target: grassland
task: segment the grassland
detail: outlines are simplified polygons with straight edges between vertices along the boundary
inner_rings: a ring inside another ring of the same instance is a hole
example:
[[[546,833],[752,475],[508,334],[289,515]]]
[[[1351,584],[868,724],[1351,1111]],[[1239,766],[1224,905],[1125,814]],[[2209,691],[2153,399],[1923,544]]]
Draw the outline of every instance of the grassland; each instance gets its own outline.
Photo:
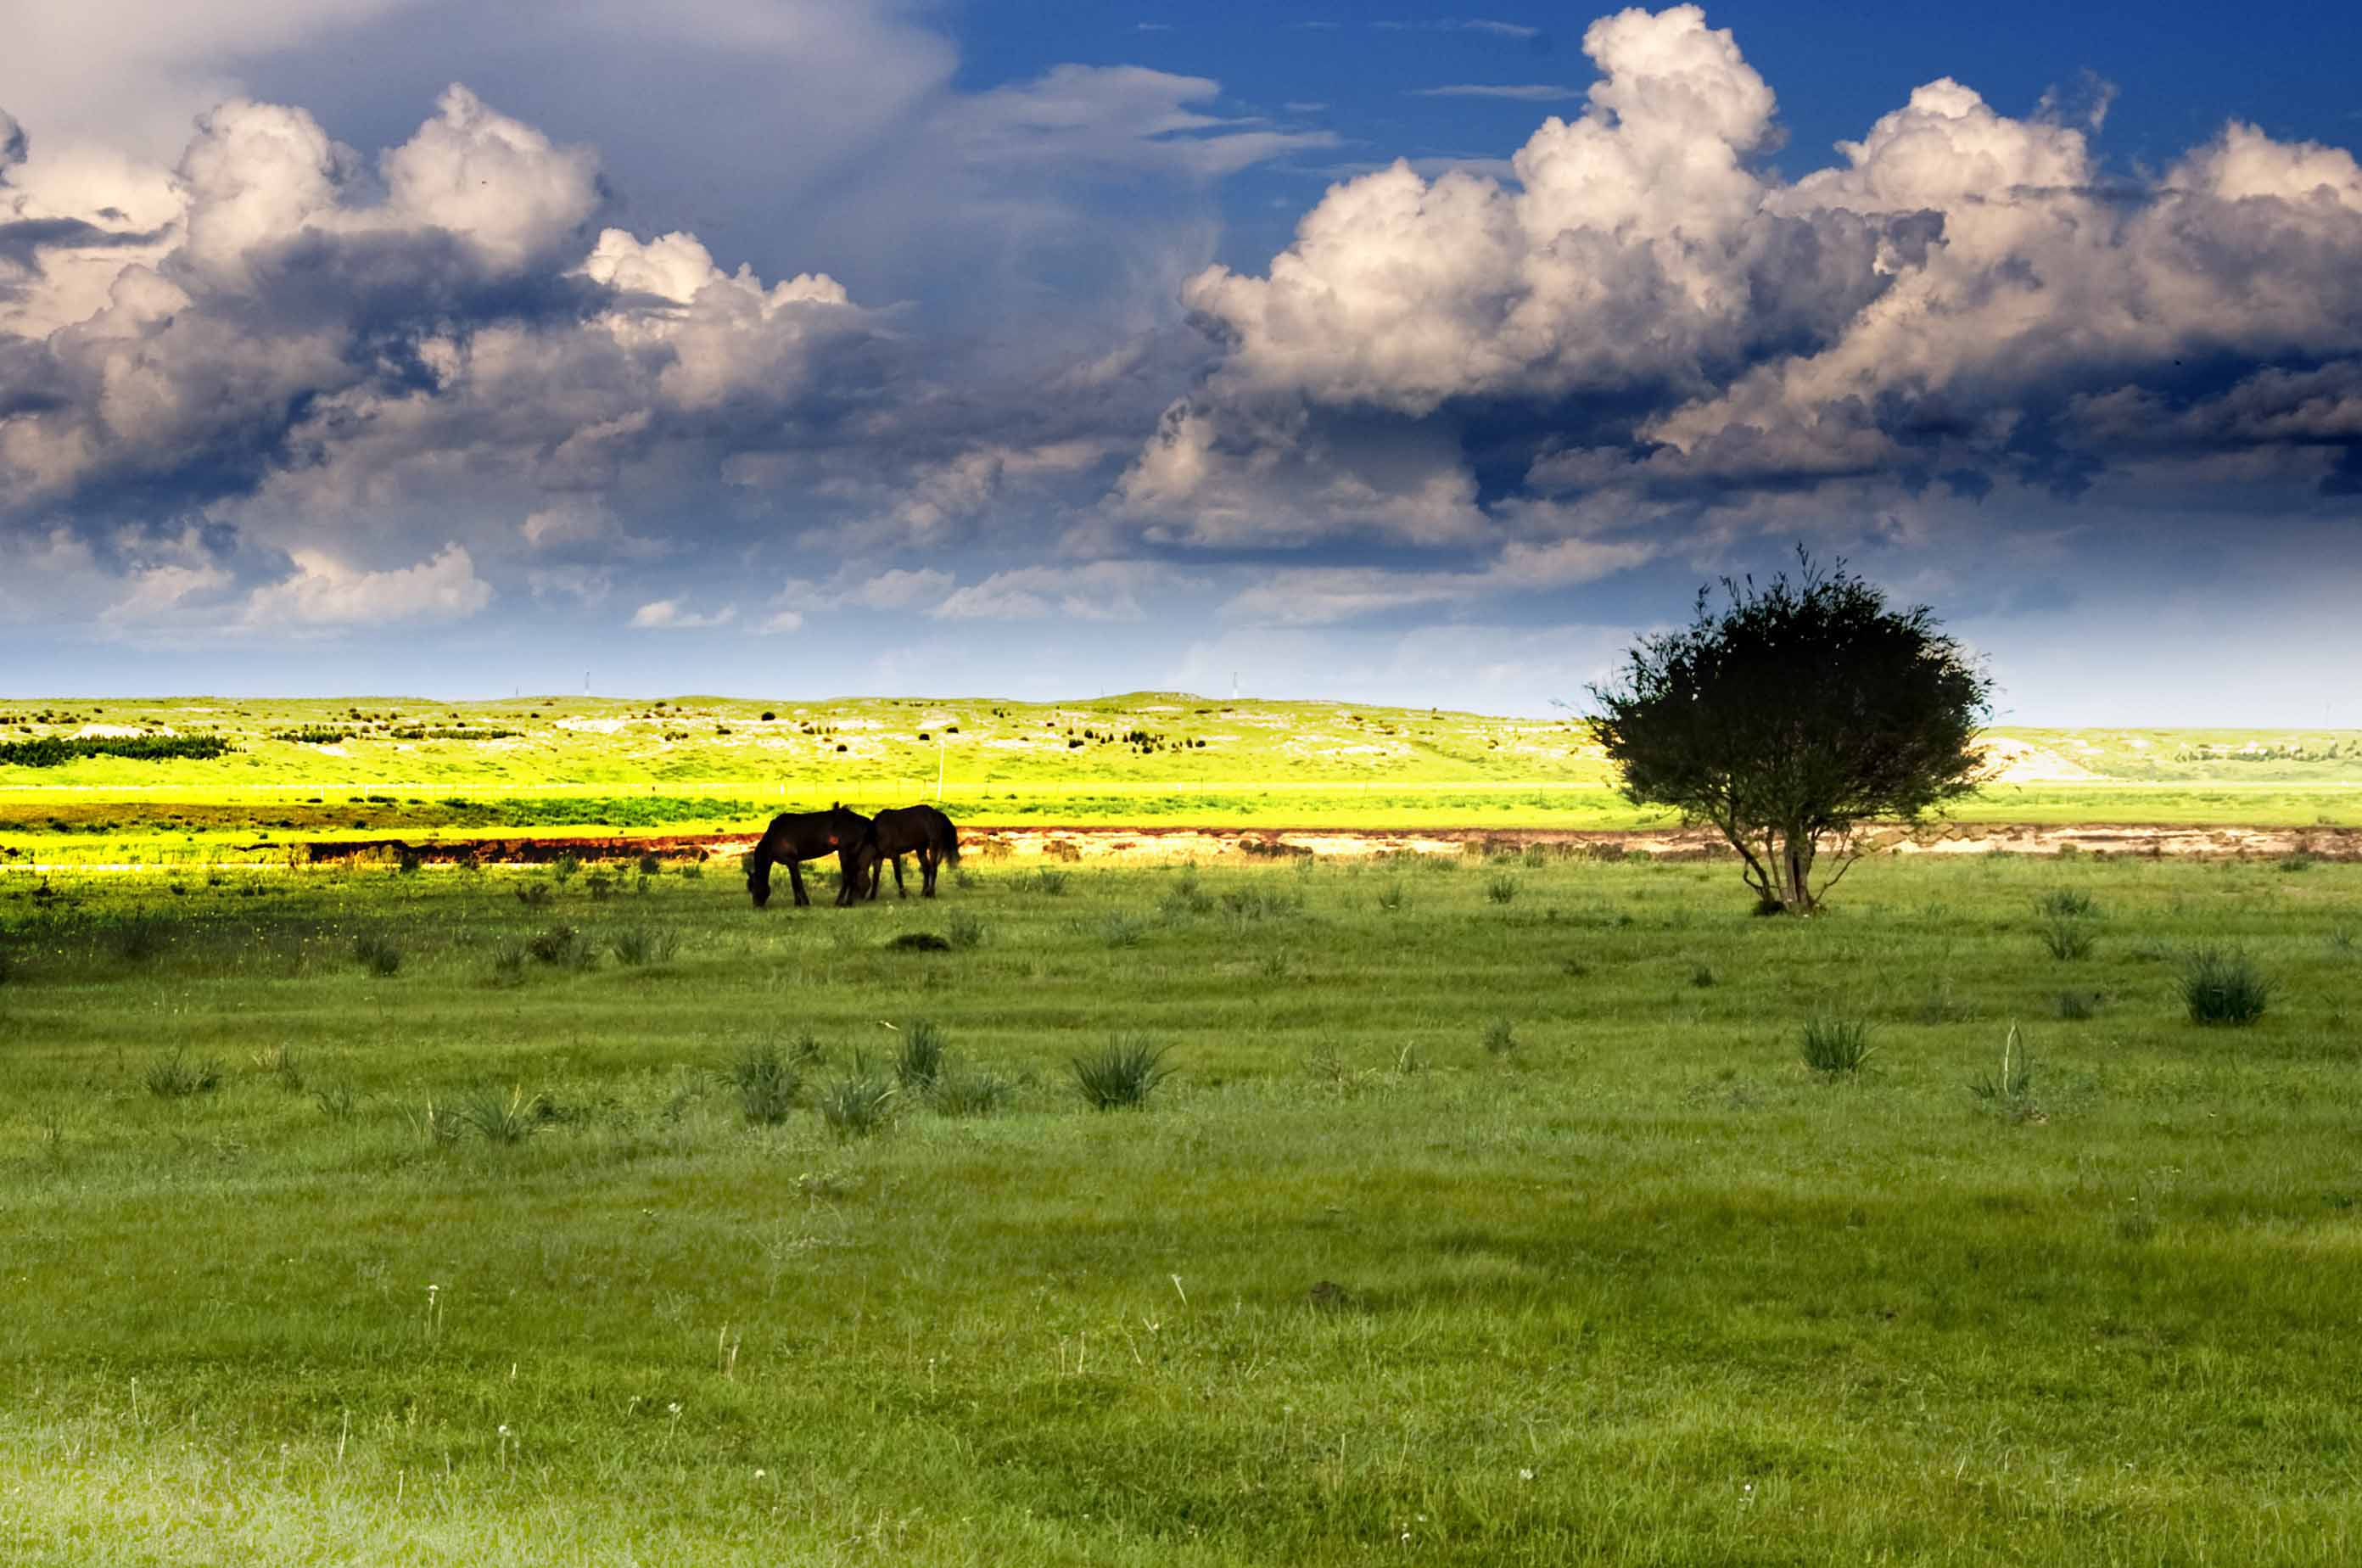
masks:
[[[1098,872],[973,863],[937,902],[755,913],[721,872],[602,881],[453,871],[0,878],[0,1559],[15,1563],[1313,1563],[2337,1562],[2362,1551],[2362,1293],[2361,866],[1979,858],[1864,863],[1820,922],[1753,919],[1727,867],[1540,858]],[[2253,1028],[2198,1028],[2175,996],[2185,953],[2235,944],[2277,988]],[[833,1131],[817,1108],[891,1067],[922,1020],[942,1032],[958,1096],[900,1088],[868,1133]],[[1086,1110],[1067,1065],[1124,1035],[1163,1045],[1177,1073],[1138,1111]],[[1864,1024],[1875,1055],[1858,1075],[1807,1071],[1799,1037],[1814,1016]],[[750,1121],[740,1077],[767,1044],[802,1083],[778,1121]],[[2045,933],[2063,920],[2092,945],[2062,961]]]
[[[843,800],[868,808],[934,795],[966,823],[1617,829],[1671,824],[1669,814],[1625,802],[1602,756],[1573,722],[1309,702],[1223,702],[1180,693],[1133,693],[1090,701],[1040,705],[992,701],[852,700],[808,704],[692,696],[658,702],[568,697],[440,705],[394,699],[260,702],[207,699],[16,703],[0,712],[0,745],[56,738],[216,737],[232,748],[213,760],[87,757],[47,768],[0,765],[0,860],[150,865],[265,856],[290,839],[456,838],[508,833],[685,834],[745,831],[777,811]],[[1953,814],[1967,822],[2362,825],[2362,733],[2002,730],[1992,733],[1997,778]]]

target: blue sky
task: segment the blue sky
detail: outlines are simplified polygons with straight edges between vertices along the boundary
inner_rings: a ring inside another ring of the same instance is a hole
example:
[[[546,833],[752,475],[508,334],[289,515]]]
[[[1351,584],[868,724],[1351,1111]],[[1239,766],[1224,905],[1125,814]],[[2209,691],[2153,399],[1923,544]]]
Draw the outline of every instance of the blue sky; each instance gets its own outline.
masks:
[[[2362,23],[2333,7],[2150,7],[2134,26],[2094,8],[1713,6],[1661,9],[801,3],[476,6],[435,0],[182,6],[117,0],[13,20],[0,69],[0,693],[562,691],[1069,695],[1159,686],[1539,711],[1598,678],[1634,633],[1680,617],[1701,580],[1775,567],[1800,542],[1937,609],[1988,657],[2018,722],[2352,724],[2362,549],[2362,121],[2347,80]]]

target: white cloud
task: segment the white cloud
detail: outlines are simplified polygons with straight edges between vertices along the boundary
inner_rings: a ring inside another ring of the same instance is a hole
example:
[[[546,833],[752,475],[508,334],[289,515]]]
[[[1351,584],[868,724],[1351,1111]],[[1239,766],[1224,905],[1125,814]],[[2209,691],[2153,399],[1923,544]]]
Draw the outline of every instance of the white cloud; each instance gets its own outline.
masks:
[[[1030,567],[998,572],[946,596],[930,613],[939,620],[1032,621],[1054,617],[1082,622],[1134,622],[1145,619],[1164,596],[1193,585],[1182,575],[1154,562],[1109,560],[1076,567]]]
[[[430,559],[406,569],[381,571],[359,570],[315,550],[291,553],[297,571],[281,581],[256,591],[247,602],[243,618],[248,626],[312,628],[364,626],[414,620],[440,621],[462,619],[480,612],[494,597],[491,587],[476,576],[469,551],[454,543]]]
[[[725,606],[717,613],[701,613],[685,610],[679,600],[666,599],[643,603],[630,618],[629,627],[640,630],[685,630],[719,628],[735,620],[735,606]]]

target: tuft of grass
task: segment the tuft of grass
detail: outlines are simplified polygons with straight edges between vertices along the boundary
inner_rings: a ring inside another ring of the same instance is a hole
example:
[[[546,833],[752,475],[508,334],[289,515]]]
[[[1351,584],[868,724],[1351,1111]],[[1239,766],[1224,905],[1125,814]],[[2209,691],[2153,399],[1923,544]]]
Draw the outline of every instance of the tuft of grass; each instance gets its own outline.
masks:
[[[359,1096],[351,1084],[341,1081],[315,1088],[312,1092],[313,1100],[324,1115],[334,1121],[349,1121],[356,1115],[359,1108]]]
[[[1164,1065],[1168,1047],[1135,1037],[1119,1035],[1101,1050],[1072,1058],[1071,1066],[1079,1091],[1087,1104],[1098,1110],[1142,1108],[1159,1085],[1175,1070]]]
[[[759,1124],[776,1124],[788,1118],[802,1088],[802,1075],[773,1042],[764,1042],[745,1046],[724,1068],[723,1076],[735,1094],[747,1121]]]
[[[1135,947],[1146,937],[1149,926],[1146,921],[1127,911],[1118,911],[1109,915],[1099,927],[1100,937],[1107,946],[1119,949]]]
[[[2045,1119],[2034,1098],[2035,1071],[2030,1044],[2013,1023],[2005,1037],[1998,1073],[1982,1076],[1970,1085],[1970,1092],[1983,1109],[2019,1122],[2039,1121]]]
[[[176,1047],[169,1055],[152,1060],[143,1077],[149,1095],[161,1099],[185,1099],[215,1090],[220,1084],[224,1074],[219,1060],[209,1057],[193,1062],[188,1060],[182,1048]]]
[[[425,1101],[422,1111],[409,1117],[413,1130],[428,1147],[433,1148],[447,1147],[457,1143],[465,1126],[460,1119],[448,1106],[438,1106],[430,1096]]]
[[[1237,923],[1247,923],[1299,914],[1305,905],[1302,892],[1283,892],[1266,886],[1258,885],[1232,890],[1222,895],[1220,902],[1226,915]]]
[[[392,941],[380,932],[357,934],[352,945],[353,957],[365,972],[380,977],[389,977],[398,973],[403,961],[403,952]]]
[[[560,855],[551,865],[550,872],[557,885],[563,889],[580,869],[581,864],[579,856],[570,851]]]
[[[283,1042],[253,1051],[251,1058],[257,1070],[275,1078],[281,1088],[291,1092],[301,1092],[306,1084],[297,1049]]]
[[[1486,1025],[1481,1037],[1483,1047],[1488,1054],[1497,1057],[1506,1057],[1517,1051],[1522,1043],[1517,1037],[1511,1021],[1505,1019],[1496,1019]]]
[[[942,1076],[945,1051],[945,1032],[932,1020],[919,1019],[906,1023],[900,1032],[895,1070],[897,1083],[906,1091],[922,1092],[933,1088]]]
[[[563,923],[548,928],[526,940],[525,951],[535,961],[547,966],[588,968],[596,963],[596,954],[577,927]]]
[[[1485,892],[1489,900],[1495,904],[1507,905],[1514,900],[1518,890],[1518,878],[1507,875],[1499,875],[1489,878],[1485,885]]]
[[[2082,1021],[2092,1018],[2105,1006],[2105,994],[2096,991],[2070,989],[2059,992],[2055,999],[2055,1010],[2058,1017],[2067,1021]]]
[[[1043,867],[1038,870],[1034,878],[1035,889],[1043,895],[1059,896],[1065,892],[1069,879],[1068,873],[1054,867]]]
[[[2036,914],[2048,919],[2077,919],[2096,918],[2100,912],[2095,902],[2087,893],[2074,889],[2054,889],[2041,896],[2036,902]]]
[[[495,1086],[480,1086],[463,1094],[454,1114],[458,1123],[494,1143],[517,1144],[546,1124],[548,1102],[538,1093],[527,1097],[521,1086],[513,1086],[504,1094]]]
[[[1709,988],[1717,984],[1717,976],[1709,966],[1701,963],[1692,966],[1688,980],[1692,986],[1698,988]]]
[[[1382,912],[1397,913],[1404,908],[1405,893],[1402,882],[1398,878],[1390,880],[1379,889],[1375,896],[1376,906]]]
[[[678,953],[679,945],[679,933],[670,927],[635,924],[617,930],[611,939],[610,947],[619,961],[628,966],[638,967],[667,963]]]
[[[981,946],[985,939],[986,928],[978,918],[965,911],[955,911],[946,918],[946,935],[954,949],[971,950]]]
[[[556,889],[548,881],[530,880],[520,884],[513,889],[514,895],[520,903],[528,909],[536,910],[548,906],[555,900]]]
[[[991,1114],[1002,1107],[1015,1092],[1014,1082],[991,1070],[977,1068],[949,1069],[934,1081],[929,1099],[937,1112],[950,1116],[982,1116]]]
[[[859,1075],[830,1085],[819,1093],[816,1103],[825,1124],[840,1138],[867,1136],[889,1122],[900,1092],[894,1084],[875,1075]]]
[[[522,982],[529,954],[526,944],[512,939],[498,944],[491,951],[490,980],[495,985],[514,985]]]
[[[2178,984],[2191,1022],[2206,1026],[2243,1027],[2255,1023],[2265,1011],[2272,986],[2245,953],[2209,947],[2195,950],[2184,958]]]
[[[2316,856],[2306,851],[2299,850],[2283,856],[2276,864],[2276,867],[2279,872],[2292,874],[2309,871],[2316,862]]]
[[[1803,1060],[1812,1071],[1827,1075],[1857,1074],[1876,1050],[1870,1043],[1868,1024],[1865,1021],[1838,1019],[1817,1015],[1807,1019],[1803,1027],[1801,1043]]]
[[[2089,956],[2094,945],[2093,934],[2088,923],[2074,917],[2053,917],[2038,927],[2038,935],[2044,946],[2053,958],[2064,961],[2080,960]]]

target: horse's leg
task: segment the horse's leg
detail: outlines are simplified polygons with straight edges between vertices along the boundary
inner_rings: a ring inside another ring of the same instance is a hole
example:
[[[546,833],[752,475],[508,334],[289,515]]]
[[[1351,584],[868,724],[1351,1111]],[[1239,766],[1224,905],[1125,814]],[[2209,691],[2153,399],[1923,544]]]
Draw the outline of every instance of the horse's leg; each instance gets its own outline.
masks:
[[[932,844],[919,850],[919,857],[923,878],[922,896],[931,899],[935,896],[935,885],[939,855]]]
[[[898,898],[908,896],[903,878],[902,856],[898,854],[893,858],[893,863],[897,883]]]
[[[810,901],[800,869],[800,862],[792,857],[786,861],[793,890],[794,907],[808,907]]]

